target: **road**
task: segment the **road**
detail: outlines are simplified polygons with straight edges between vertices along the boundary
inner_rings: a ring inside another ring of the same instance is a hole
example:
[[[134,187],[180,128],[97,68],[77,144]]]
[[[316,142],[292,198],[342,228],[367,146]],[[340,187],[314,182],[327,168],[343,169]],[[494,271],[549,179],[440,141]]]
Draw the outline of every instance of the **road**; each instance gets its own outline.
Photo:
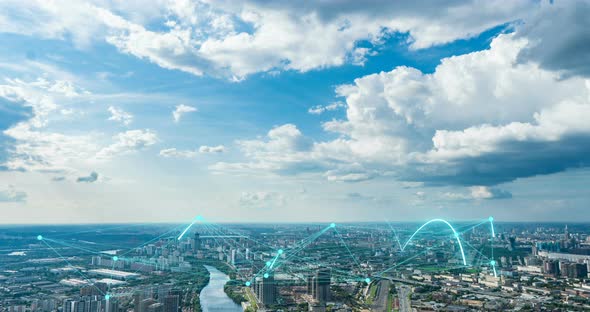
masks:
[[[399,299],[400,311],[403,312],[412,312],[410,296],[411,294],[411,289],[409,286],[405,285],[399,285],[398,291]]]
[[[374,311],[386,311],[387,305],[388,296],[391,283],[389,280],[380,280],[379,283],[378,292],[377,290],[376,296],[373,300],[373,305],[371,306],[371,310]]]

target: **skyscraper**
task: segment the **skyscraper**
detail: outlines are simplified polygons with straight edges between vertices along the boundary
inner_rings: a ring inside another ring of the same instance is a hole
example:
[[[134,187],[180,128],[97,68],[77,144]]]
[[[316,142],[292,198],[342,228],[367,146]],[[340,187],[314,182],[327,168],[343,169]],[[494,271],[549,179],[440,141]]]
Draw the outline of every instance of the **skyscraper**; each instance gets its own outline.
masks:
[[[310,274],[308,277],[307,286],[308,294],[312,296],[317,302],[321,303],[325,303],[330,300],[330,292],[331,272],[329,268],[320,268],[314,275]]]
[[[180,308],[182,297],[182,291],[178,290],[172,290],[164,299],[164,312],[177,312],[181,309]]]
[[[275,303],[276,299],[276,287],[274,278],[275,277],[271,274],[266,277],[258,281],[258,286],[256,290],[259,301],[264,305],[270,305]]]
[[[192,246],[193,252],[195,252],[200,249],[201,245],[200,237],[199,233],[195,233],[194,236],[193,243],[194,245]]]
[[[139,291],[137,291],[133,294],[134,310],[132,311],[136,312],[140,312],[140,308],[141,302],[143,298],[142,293]]]

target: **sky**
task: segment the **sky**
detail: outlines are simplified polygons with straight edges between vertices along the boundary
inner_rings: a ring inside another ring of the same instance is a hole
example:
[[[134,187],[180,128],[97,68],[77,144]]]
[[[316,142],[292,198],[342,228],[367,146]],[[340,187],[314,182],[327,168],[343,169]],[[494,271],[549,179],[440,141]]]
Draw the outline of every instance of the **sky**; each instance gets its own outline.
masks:
[[[198,215],[216,222],[311,222],[418,221],[439,218],[454,220],[480,220],[492,216],[499,221],[590,221],[590,1],[457,1],[363,1],[155,0],[146,5],[144,1],[84,0],[4,1],[0,2],[0,224],[54,223],[188,222]]]

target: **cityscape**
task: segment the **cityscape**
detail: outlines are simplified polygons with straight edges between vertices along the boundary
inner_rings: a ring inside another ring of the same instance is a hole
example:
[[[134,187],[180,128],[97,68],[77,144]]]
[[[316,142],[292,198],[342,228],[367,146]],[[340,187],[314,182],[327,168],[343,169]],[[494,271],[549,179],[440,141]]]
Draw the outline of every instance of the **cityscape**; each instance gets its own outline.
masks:
[[[567,312],[590,311],[590,0],[25,0],[0,0],[0,312],[457,312],[494,311]]]
[[[394,311],[580,311],[590,309],[590,225],[577,223],[506,223],[487,218],[479,222],[451,224],[444,220],[434,220],[422,227],[416,223],[300,224],[215,224],[199,216],[192,223],[176,225],[152,224],[106,225],[3,227],[1,232],[0,310],[13,312],[42,311],[87,312],[110,311]]]

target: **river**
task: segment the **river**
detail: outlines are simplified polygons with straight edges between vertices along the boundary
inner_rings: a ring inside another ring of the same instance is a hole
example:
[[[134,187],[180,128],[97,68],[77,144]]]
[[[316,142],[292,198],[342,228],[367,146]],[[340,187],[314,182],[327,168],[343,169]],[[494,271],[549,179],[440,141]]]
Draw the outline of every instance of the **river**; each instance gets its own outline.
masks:
[[[224,292],[224,285],[230,280],[228,276],[215,268],[211,266],[205,265],[205,268],[210,272],[210,279],[208,285],[200,292],[200,302],[203,312],[213,312],[217,311],[234,312],[242,312],[243,310],[241,306],[234,303]]]

